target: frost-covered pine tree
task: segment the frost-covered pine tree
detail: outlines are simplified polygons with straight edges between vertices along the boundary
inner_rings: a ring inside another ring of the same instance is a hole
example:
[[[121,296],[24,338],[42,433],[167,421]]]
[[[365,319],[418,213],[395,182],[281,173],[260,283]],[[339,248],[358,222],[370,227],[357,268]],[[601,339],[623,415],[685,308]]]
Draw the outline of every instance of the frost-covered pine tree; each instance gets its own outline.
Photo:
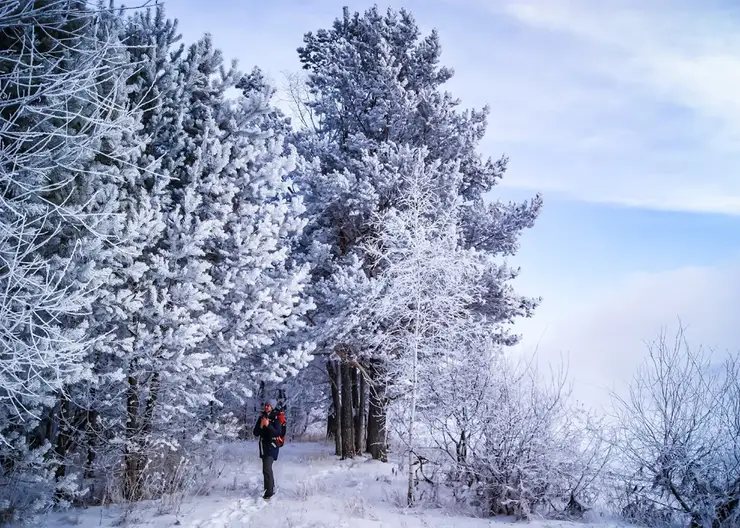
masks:
[[[214,346],[222,360],[231,370],[220,391],[249,397],[260,384],[277,383],[296,373],[308,363],[312,347],[310,342],[304,342],[305,313],[315,307],[305,294],[311,268],[306,264],[297,264],[294,249],[305,225],[304,207],[290,180],[299,160],[294,148],[285,144],[290,124],[270,103],[275,89],[266,84],[258,69],[250,74],[241,76],[233,86],[241,92],[235,99],[222,101],[219,117],[224,146],[228,149],[229,160],[220,177],[228,196],[223,235],[211,249],[215,257],[214,276],[219,288],[216,311],[223,319],[223,327]]]
[[[313,292],[318,308],[311,318],[323,332],[321,343],[326,354],[339,350],[356,357],[366,357],[366,372],[383,373],[384,363],[366,355],[359,342],[337,342],[335,336],[341,329],[343,317],[362,293],[372,267],[360,245],[372,234],[373,216],[398,205],[400,196],[394,170],[387,170],[383,146],[395,145],[426,149],[426,162],[457,163],[461,177],[442,203],[463,200],[462,226],[464,245],[502,257],[515,253],[520,232],[533,225],[541,204],[539,196],[526,204],[489,202],[489,193],[504,174],[506,160],[483,159],[476,149],[485,132],[487,110],[460,110],[460,102],[442,88],[453,72],[440,64],[441,48],[436,31],[423,37],[412,16],[406,11],[381,13],[376,6],[361,14],[347,11],[328,29],[306,34],[298,55],[307,73],[308,100],[299,102],[311,116],[311,126],[296,135],[299,153],[316,163],[305,166],[297,180],[304,190],[311,220],[306,230],[306,252],[315,264]],[[518,296],[507,283],[517,272],[501,265],[488,274],[486,302],[478,306],[493,321],[506,322],[529,315],[537,302]],[[369,444],[374,457],[384,458],[384,411],[388,400],[376,382],[370,391]],[[500,325],[497,340],[503,344],[512,344],[517,340]]]
[[[311,346],[297,342],[304,312],[312,307],[303,294],[308,272],[305,265],[294,264],[293,245],[303,226],[301,201],[290,191],[290,174],[296,162],[296,153],[286,153],[283,141],[287,124],[270,105],[271,90],[264,85],[258,72],[244,76],[232,66],[225,69],[221,54],[206,36],[185,50],[176,46],[176,29],[161,8],[135,15],[124,30],[136,72],[130,79],[129,99],[142,113],[141,196],[131,188],[133,206],[121,211],[139,237],[119,275],[111,301],[116,307],[111,329],[116,337],[104,353],[111,371],[103,400],[106,406],[102,428],[114,436],[123,447],[123,494],[131,499],[158,492],[165,453],[182,458],[186,447],[192,447],[210,435],[226,433],[224,427],[232,422],[222,404],[236,402],[262,380],[278,380],[297,371],[306,361]]]
[[[88,315],[97,298],[98,273],[92,248],[115,243],[113,209],[116,178],[101,166],[127,162],[117,140],[135,126],[135,118],[119,103],[125,80],[120,42],[107,26],[103,12],[90,9],[84,1],[53,2],[0,2],[0,46],[5,51],[0,59],[0,175],[4,189],[0,210],[0,238],[3,323],[0,338],[4,350],[0,357],[0,455],[3,459],[3,495],[1,509],[23,515],[47,505],[55,486],[59,492],[68,485],[59,473],[58,455],[61,440],[69,433],[63,411],[75,385],[91,379],[89,350],[93,340]]]
[[[152,68],[150,61],[141,58],[156,55],[155,47],[138,44],[126,34],[126,21],[122,12],[110,9],[100,11],[98,33],[120,43],[110,54],[110,62],[115,63],[120,76],[126,81],[117,85],[103,82],[98,90],[113,102],[107,110],[110,114],[128,116],[128,125],[103,138],[101,152],[85,169],[87,179],[78,181],[76,199],[96,208],[95,232],[103,236],[83,238],[80,265],[74,268],[76,280],[86,280],[96,291],[96,299],[86,317],[87,331],[92,341],[87,355],[92,370],[89,378],[70,387],[69,396],[62,398],[50,418],[58,431],[55,446],[57,477],[84,478],[84,486],[88,488],[87,500],[99,500],[102,489],[110,489],[120,473],[116,471],[125,422],[121,398],[126,382],[126,366],[134,339],[130,330],[132,320],[143,306],[148,255],[161,237],[164,229],[164,199],[162,188],[165,179],[157,177],[158,164],[146,150],[151,130],[143,124],[144,115],[152,123],[151,85],[145,100],[140,95],[142,80]]]
[[[285,143],[289,122],[271,106],[272,92],[257,70],[247,76],[227,66],[207,35],[187,49],[177,45],[176,23],[167,20],[161,8],[126,16],[115,9],[88,10],[84,1],[0,3],[0,40],[6,52],[0,60],[1,126],[0,177],[5,188],[0,211],[0,241],[3,323],[0,329],[0,450],[3,490],[0,508],[19,512],[48,505],[54,491],[57,502],[74,497],[75,481],[81,478],[93,501],[105,493],[120,493],[129,500],[158,494],[168,482],[167,465],[187,463],[188,450],[208,435],[230,433],[232,406],[262,382],[278,382],[296,373],[310,359],[311,345],[302,335],[305,313],[314,307],[305,292],[310,268],[295,258],[295,246],[305,224],[302,202],[290,177],[300,159]]]
[[[153,78],[142,72],[131,96],[149,107],[144,123],[148,144],[145,151],[160,159],[145,188],[160,196],[154,203],[162,209],[141,212],[155,215],[151,228],[161,229],[152,244],[144,249],[133,266],[140,273],[133,282],[136,303],[131,303],[119,327],[124,386],[118,388],[123,426],[122,434],[124,446],[123,492],[129,499],[142,496],[146,468],[153,464],[152,458],[165,444],[173,447],[202,433],[201,424],[193,420],[197,409],[213,401],[214,379],[225,372],[206,344],[221,329],[222,319],[213,311],[212,298],[218,294],[211,272],[213,265],[207,249],[222,237],[225,213],[222,196],[225,190],[218,180],[227,160],[216,121],[214,103],[225,90],[213,81],[222,59],[207,38],[191,46],[183,56],[173,54],[168,62],[161,61],[171,51],[167,48],[173,27],[161,16],[141,15],[134,18],[128,29],[129,45],[142,47],[141,60],[154,62],[146,68],[157,73]],[[154,86],[160,99],[151,100]]]

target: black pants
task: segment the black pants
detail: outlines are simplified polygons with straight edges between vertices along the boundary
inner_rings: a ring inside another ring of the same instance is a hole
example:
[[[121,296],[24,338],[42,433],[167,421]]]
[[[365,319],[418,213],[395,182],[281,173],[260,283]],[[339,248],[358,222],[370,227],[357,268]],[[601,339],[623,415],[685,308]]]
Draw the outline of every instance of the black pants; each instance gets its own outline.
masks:
[[[274,481],[273,468],[272,468],[274,460],[271,456],[265,456],[262,458],[262,462],[264,481],[264,486],[265,494],[269,496],[274,494]]]

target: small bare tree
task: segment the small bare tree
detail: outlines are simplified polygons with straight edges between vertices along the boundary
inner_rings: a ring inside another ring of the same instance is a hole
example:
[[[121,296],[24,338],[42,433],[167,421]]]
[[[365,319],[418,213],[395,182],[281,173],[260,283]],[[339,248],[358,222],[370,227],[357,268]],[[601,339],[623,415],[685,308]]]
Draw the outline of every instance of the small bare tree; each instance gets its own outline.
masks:
[[[614,396],[617,428],[614,443],[620,455],[620,471],[621,488],[626,490],[622,513],[632,521],[654,524],[660,520],[667,522],[686,522],[692,528],[728,528],[740,524],[740,364],[737,354],[730,354],[719,364],[712,362],[712,355],[702,349],[695,350],[690,347],[681,328],[671,343],[664,334],[648,347],[649,356],[634,378],[627,397]]]
[[[317,130],[320,124],[317,117],[309,104],[308,104],[311,99],[311,95],[306,81],[306,77],[305,73],[286,72],[283,91],[287,94],[279,101],[287,104],[291,114],[296,118],[303,130],[309,131],[313,132]]]
[[[609,449],[594,431],[596,427],[590,414],[570,403],[566,368],[555,371],[550,379],[541,376],[531,361],[506,358],[494,344],[482,339],[475,343],[477,354],[467,353],[465,362],[437,364],[435,375],[429,378],[429,390],[434,396],[424,418],[431,437],[442,457],[440,462],[448,474],[447,482],[457,498],[478,506],[487,515],[511,515],[524,520],[534,514],[562,517],[579,518],[596,500],[595,486],[609,457]]]
[[[461,204],[451,203],[446,214],[439,215],[440,185],[444,171],[455,171],[438,163],[426,164],[424,150],[400,149],[400,155],[408,157],[407,172],[401,174],[398,184],[403,190],[398,206],[379,216],[376,221],[377,237],[364,248],[371,261],[376,263],[375,292],[362,310],[377,327],[375,345],[378,349],[391,351],[389,374],[396,391],[405,394],[400,400],[407,425],[404,438],[408,451],[408,481],[407,502],[410,507],[415,503],[414,469],[417,456],[416,421],[420,401],[419,378],[424,366],[439,360],[453,349],[457,341],[465,339],[466,325],[475,321],[473,307],[483,294],[482,279],[489,263],[483,254],[463,247],[460,236]]]

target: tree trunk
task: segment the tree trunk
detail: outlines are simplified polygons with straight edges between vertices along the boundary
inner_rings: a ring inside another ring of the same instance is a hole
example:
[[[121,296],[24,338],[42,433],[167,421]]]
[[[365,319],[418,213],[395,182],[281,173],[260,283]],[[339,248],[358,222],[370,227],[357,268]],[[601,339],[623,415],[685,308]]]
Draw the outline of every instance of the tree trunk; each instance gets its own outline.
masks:
[[[68,470],[67,460],[71,453],[86,453],[86,460],[83,474],[87,477],[92,473],[88,469],[88,465],[92,465],[90,454],[91,450],[90,445],[94,440],[91,433],[91,411],[79,409],[66,395],[62,394],[59,401],[54,454],[58,463],[55,474],[57,482],[67,476]],[[56,490],[55,495],[56,500],[66,500],[71,499],[64,490]]]
[[[148,397],[145,405],[144,420],[142,426],[142,430],[144,434],[144,442],[148,441],[152,428],[155,408],[158,401],[158,397],[160,386],[158,373],[154,373],[150,380],[150,388]]]
[[[337,421],[337,415],[336,410],[332,401],[329,408],[327,416],[327,421],[326,436],[327,440],[333,439],[336,437]]]
[[[72,442],[72,418],[70,408],[70,401],[65,395],[61,395],[58,416],[58,426],[55,449],[55,456],[58,463],[55,473],[55,477],[58,481],[66,475],[67,466],[64,460],[66,457]]]
[[[140,399],[138,389],[138,380],[132,376],[128,377],[129,386],[127,392],[127,419],[126,432],[127,442],[125,456],[124,495],[129,500],[140,500],[143,492],[141,488],[142,476],[147,464],[147,455],[146,451],[153,424],[154,413],[158,400],[160,386],[158,373],[153,373],[149,380],[149,394],[145,403],[143,415],[139,421],[139,413]]]
[[[333,429],[335,444],[335,454],[340,457],[342,453],[342,446],[341,409],[340,395],[341,379],[339,369],[333,360],[328,360],[326,364],[330,382],[332,398],[332,402],[334,410],[334,418]]]
[[[129,376],[126,394],[126,414],[127,416],[125,430],[126,443],[124,455],[124,471],[123,494],[127,500],[136,500],[138,493],[138,476],[137,472],[138,462],[138,447],[136,443],[138,432],[139,395],[138,390],[138,381],[135,376]]]
[[[367,435],[367,450],[371,455],[373,459],[387,462],[386,435],[386,415],[385,386],[382,379],[382,369],[379,361],[375,360],[370,362],[368,370],[369,371],[368,412]]]
[[[465,429],[460,432],[460,436],[456,446],[456,452],[458,465],[462,466],[466,463],[467,457],[467,435]]]
[[[86,441],[85,439],[87,453],[84,474],[84,478],[92,478],[94,475],[94,465],[96,458],[96,454],[97,438],[100,433],[99,426],[99,414],[97,411],[89,410],[87,411],[86,426]]]
[[[408,427],[408,448],[409,452],[408,457],[408,479],[407,502],[409,507],[414,506],[415,500],[414,477],[414,467],[413,463],[415,454],[414,445],[415,440],[414,431],[416,415],[418,375],[418,337],[420,333],[418,327],[418,316],[417,318],[417,327],[415,331],[415,336],[412,349],[412,385],[410,409],[410,413]]]
[[[355,450],[357,454],[363,453],[363,446],[365,443],[365,425],[366,391],[366,382],[364,373],[358,369],[354,369],[357,375],[357,392],[355,422]]]
[[[353,412],[352,377],[351,372],[352,368],[346,361],[341,363],[341,413],[342,459],[353,458],[355,454],[354,427]]]
[[[358,369],[356,365],[352,364],[350,367],[350,374],[352,386],[352,393],[353,415],[353,426],[354,430],[353,437],[356,441],[357,437],[357,426],[358,416],[359,396],[359,392]]]
[[[376,409],[377,407],[376,399],[374,396],[374,391],[372,387],[369,389],[368,400],[367,427],[366,446],[366,452],[369,453],[376,459],[376,457],[373,453],[373,447],[378,437],[378,428],[379,426],[377,416],[378,414]]]

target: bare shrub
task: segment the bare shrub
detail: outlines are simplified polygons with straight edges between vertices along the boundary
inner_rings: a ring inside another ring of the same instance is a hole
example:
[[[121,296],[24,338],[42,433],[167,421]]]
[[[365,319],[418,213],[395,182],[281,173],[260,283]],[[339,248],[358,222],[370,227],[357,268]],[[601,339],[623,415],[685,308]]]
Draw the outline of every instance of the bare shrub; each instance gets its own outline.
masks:
[[[441,454],[437,462],[444,467],[445,478],[441,481],[450,488],[457,499],[475,506],[485,515],[505,515],[525,519],[535,514],[564,518],[580,518],[596,500],[596,484],[609,457],[609,448],[595,432],[599,429],[592,416],[583,409],[570,404],[566,370],[562,368],[547,382],[528,361],[515,363],[492,351],[479,351],[477,363],[465,362],[458,365],[439,365],[431,377],[432,405],[423,415],[429,435]]]
[[[359,496],[354,496],[345,500],[345,510],[348,516],[364,519],[373,519],[374,517],[371,511],[371,507],[363,497]]]
[[[634,378],[627,397],[614,396],[617,427],[614,442],[619,454],[617,467],[623,468],[618,474],[622,490],[622,514],[631,521],[653,526],[657,522],[678,522],[696,528],[728,528],[740,525],[740,361],[737,354],[728,354],[721,363],[713,363],[710,353],[700,348],[696,350],[689,347],[681,328],[672,342],[663,334],[648,347],[649,356]]]
[[[294,495],[297,499],[305,502],[311,497],[325,493],[327,489],[327,485],[324,479],[318,478],[310,478],[304,481],[298,482],[295,488]]]

